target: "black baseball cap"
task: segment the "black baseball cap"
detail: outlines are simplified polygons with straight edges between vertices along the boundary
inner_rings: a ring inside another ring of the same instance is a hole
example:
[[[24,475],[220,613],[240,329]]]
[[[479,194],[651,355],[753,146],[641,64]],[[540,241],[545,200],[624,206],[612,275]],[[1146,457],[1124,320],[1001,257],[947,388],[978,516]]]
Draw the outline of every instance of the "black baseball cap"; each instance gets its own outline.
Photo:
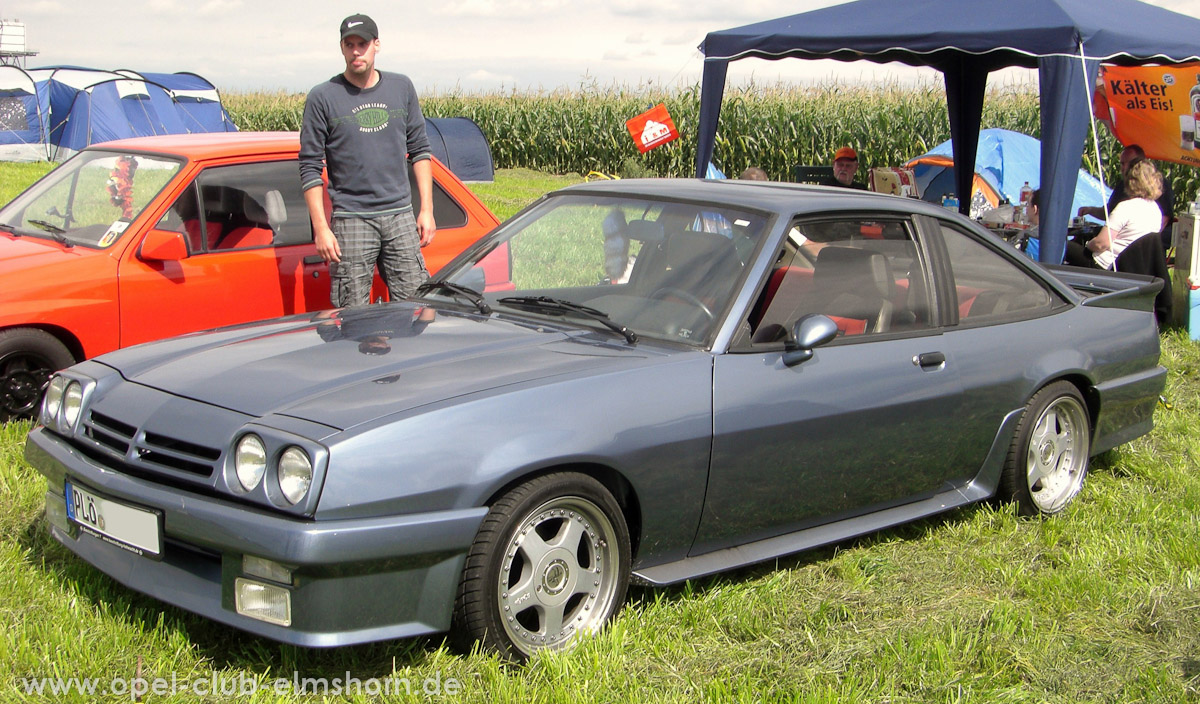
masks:
[[[378,38],[378,31],[376,23],[369,16],[362,14],[356,14],[348,17],[343,20],[340,25],[340,37],[344,40],[347,36],[355,35],[367,40],[374,40]]]

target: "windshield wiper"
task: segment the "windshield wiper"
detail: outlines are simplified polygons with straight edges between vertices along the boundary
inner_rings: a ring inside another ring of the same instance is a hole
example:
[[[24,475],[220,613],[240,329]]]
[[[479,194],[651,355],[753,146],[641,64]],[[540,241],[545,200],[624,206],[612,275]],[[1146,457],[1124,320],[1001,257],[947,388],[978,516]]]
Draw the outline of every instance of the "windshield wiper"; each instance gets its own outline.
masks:
[[[549,312],[556,312],[561,314],[572,313],[592,319],[623,336],[629,344],[636,344],[639,338],[636,333],[624,326],[611,320],[609,315],[600,310],[566,300],[543,296],[515,296],[498,299],[498,303],[541,310]]]
[[[481,314],[490,315],[493,311],[485,301],[481,293],[469,287],[463,285],[445,281],[429,281],[418,287],[417,293],[424,291],[436,289],[442,289],[467,299],[474,305]]]
[[[69,248],[75,246],[65,235],[66,230],[49,222],[41,220],[29,219],[27,222],[51,234],[55,240]]]
[[[11,225],[0,223],[0,230],[8,233],[16,237],[20,237],[24,235],[18,229]]]

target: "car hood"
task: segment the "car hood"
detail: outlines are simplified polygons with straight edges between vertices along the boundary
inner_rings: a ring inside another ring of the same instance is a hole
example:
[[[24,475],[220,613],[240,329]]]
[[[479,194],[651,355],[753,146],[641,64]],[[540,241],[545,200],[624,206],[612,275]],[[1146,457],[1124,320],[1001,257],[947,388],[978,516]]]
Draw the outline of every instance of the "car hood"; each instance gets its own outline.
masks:
[[[565,374],[577,375],[660,356],[666,351],[627,346],[623,340],[595,331],[441,311],[400,303],[337,311],[332,318],[309,314],[178,337],[119,350],[97,358],[133,382],[256,417],[279,413],[343,429],[389,415],[479,392]]]
[[[15,237],[7,233],[0,232],[0,274],[57,264],[82,258],[103,255],[102,251],[78,246],[67,248],[50,240],[27,236]]]

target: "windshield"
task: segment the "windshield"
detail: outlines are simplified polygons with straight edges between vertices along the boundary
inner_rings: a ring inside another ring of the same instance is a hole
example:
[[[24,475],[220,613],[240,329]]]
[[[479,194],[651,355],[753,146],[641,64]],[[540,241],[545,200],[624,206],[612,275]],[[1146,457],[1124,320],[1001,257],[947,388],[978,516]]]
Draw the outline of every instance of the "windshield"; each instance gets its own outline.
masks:
[[[644,199],[639,197],[568,193],[551,197],[517,219],[507,222],[475,250],[476,256],[455,261],[437,279],[458,286],[457,290],[435,283],[424,288],[422,295],[480,307],[465,296],[462,287],[483,293],[481,302],[498,315],[513,314],[541,316],[613,331],[634,343],[643,336],[702,346],[707,345],[734,296],[745,267],[767,230],[769,216],[720,205]]]
[[[129,225],[181,167],[182,162],[163,158],[97,150],[85,150],[70,159],[0,210],[0,227],[15,235],[55,240],[68,244],[102,249],[113,245]]]

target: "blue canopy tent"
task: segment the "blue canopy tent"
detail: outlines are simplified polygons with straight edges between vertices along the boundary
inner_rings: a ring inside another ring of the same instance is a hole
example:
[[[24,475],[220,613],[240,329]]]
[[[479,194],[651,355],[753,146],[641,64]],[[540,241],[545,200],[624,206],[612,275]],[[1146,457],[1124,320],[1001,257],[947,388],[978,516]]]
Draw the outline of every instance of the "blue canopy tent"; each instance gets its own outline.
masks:
[[[944,75],[955,164],[956,193],[970,193],[988,73],[1010,66],[1038,69],[1041,101],[1042,262],[1060,262],[1065,248],[1071,194],[1080,165],[1088,128],[1092,91],[1100,61],[1123,65],[1166,64],[1200,60],[1200,20],[1134,0],[1012,0],[996,6],[965,0],[859,0],[848,3],[708,34],[700,47],[705,56],[695,174],[702,176],[714,150],[717,126],[729,61],[753,57],[772,60],[792,58],[903,63],[934,68]],[[962,198],[960,207],[965,213],[970,199]]]

